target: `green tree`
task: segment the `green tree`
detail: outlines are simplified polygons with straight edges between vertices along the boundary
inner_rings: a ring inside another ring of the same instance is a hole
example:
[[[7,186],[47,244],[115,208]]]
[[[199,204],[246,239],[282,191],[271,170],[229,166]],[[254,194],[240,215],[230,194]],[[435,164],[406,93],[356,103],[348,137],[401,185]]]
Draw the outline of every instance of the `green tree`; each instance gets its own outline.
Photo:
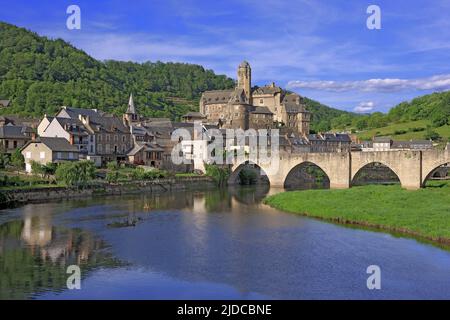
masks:
[[[230,175],[230,169],[227,167],[220,166],[215,164],[205,164],[206,174],[208,176],[212,177],[215,182],[216,182],[218,186],[222,186],[226,184]]]
[[[43,165],[42,165],[38,162],[33,160],[30,162],[31,166],[31,171],[33,175],[39,176],[43,176],[45,171],[44,170]]]
[[[18,171],[23,170],[25,166],[25,162],[24,157],[21,152],[20,149],[17,149],[12,153],[11,158],[11,165]]]
[[[68,186],[75,186],[81,188],[85,187],[91,180],[95,178],[95,173],[96,171],[94,163],[90,161],[78,161],[74,162],[64,162],[59,164],[55,172],[56,180],[65,184]]]
[[[116,183],[118,180],[120,175],[119,170],[119,166],[117,162],[116,161],[112,161],[107,163],[107,167],[108,171],[106,175],[106,180],[110,183]]]
[[[0,152],[0,169],[5,169],[8,164],[9,164],[10,160],[7,154],[3,152]]]

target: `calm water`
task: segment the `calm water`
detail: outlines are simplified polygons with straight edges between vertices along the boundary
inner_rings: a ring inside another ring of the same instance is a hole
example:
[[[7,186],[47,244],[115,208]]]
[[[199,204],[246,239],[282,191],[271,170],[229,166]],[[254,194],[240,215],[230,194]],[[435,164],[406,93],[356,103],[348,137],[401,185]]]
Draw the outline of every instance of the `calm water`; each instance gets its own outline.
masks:
[[[411,239],[397,238],[387,234],[348,228],[284,213],[261,204],[261,200],[268,191],[264,189],[237,188],[227,191],[183,192],[157,196],[145,195],[103,198],[28,205],[18,208],[0,211],[0,298],[77,299],[271,299],[402,298],[439,298],[450,299],[450,252]],[[370,265],[380,265],[382,274],[382,290],[371,291],[366,288],[366,268]],[[75,264],[80,265],[82,270],[81,290],[67,290],[66,285],[66,267]],[[137,224],[133,227],[119,227],[126,221]]]

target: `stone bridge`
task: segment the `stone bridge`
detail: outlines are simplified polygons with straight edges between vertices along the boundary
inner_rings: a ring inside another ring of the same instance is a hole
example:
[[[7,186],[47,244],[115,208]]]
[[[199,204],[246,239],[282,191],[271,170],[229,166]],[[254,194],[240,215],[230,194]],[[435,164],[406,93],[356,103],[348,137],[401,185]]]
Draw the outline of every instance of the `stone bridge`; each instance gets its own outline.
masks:
[[[328,177],[330,181],[330,188],[348,188],[352,186],[352,182],[359,171],[367,165],[375,163],[380,163],[391,169],[397,176],[402,186],[407,189],[418,189],[424,186],[425,182],[432,174],[436,169],[443,165],[450,163],[450,150],[432,150],[428,151],[390,151],[368,152],[334,153],[328,153],[280,154],[278,170],[270,170],[270,164],[261,163],[257,160],[255,164],[257,164],[267,176],[271,186],[280,187],[284,187],[286,179],[291,171],[297,168],[304,163],[311,163],[322,169]],[[240,171],[249,161],[242,160],[232,166],[232,173],[230,177],[230,181],[235,181]]]

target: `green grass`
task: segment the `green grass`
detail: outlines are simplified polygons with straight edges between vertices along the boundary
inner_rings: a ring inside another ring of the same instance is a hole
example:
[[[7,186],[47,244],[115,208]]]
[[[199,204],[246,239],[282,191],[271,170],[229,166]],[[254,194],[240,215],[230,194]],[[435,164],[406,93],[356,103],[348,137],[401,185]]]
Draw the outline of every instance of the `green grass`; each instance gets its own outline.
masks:
[[[271,206],[285,211],[342,223],[357,224],[405,233],[441,242],[450,243],[450,183],[443,181],[430,183],[430,188],[413,191],[407,191],[398,186],[381,186],[373,185],[341,190],[315,190],[286,192],[274,195],[265,199],[265,203]]]
[[[202,176],[196,173],[177,173],[176,172],[175,177],[197,177]]]
[[[360,139],[366,140],[370,140],[375,136],[391,136],[398,140],[425,139],[426,130],[422,131],[414,132],[409,129],[416,128],[422,128],[426,129],[427,125],[431,125],[431,122],[427,120],[420,120],[418,121],[413,121],[409,122],[392,124],[385,127],[372,129],[370,130],[358,132],[357,135]],[[435,131],[442,137],[445,139],[450,137],[450,126],[446,125],[441,127],[432,129]],[[395,134],[396,131],[409,131],[403,134]]]

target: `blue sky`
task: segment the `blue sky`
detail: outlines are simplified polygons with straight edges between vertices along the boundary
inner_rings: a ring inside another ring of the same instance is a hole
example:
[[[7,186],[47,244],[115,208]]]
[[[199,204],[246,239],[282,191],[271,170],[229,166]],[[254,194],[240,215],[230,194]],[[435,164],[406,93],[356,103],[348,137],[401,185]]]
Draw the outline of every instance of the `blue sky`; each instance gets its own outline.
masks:
[[[174,61],[200,64],[219,73],[235,78],[236,66],[244,59],[252,65],[254,84],[261,85],[274,81],[279,85],[339,109],[363,112],[386,111],[397,103],[428,93],[450,89],[450,0],[371,0],[321,0],[229,0],[225,1],[165,0],[158,1],[142,0],[125,1],[81,0],[16,0],[12,1],[0,0],[0,20],[15,24],[53,38],[60,37],[98,59],[113,59],[138,61]],[[67,30],[66,25],[66,9],[73,3],[81,8],[81,30]],[[367,7],[374,4],[381,8],[381,30],[370,30],[366,27]]]

